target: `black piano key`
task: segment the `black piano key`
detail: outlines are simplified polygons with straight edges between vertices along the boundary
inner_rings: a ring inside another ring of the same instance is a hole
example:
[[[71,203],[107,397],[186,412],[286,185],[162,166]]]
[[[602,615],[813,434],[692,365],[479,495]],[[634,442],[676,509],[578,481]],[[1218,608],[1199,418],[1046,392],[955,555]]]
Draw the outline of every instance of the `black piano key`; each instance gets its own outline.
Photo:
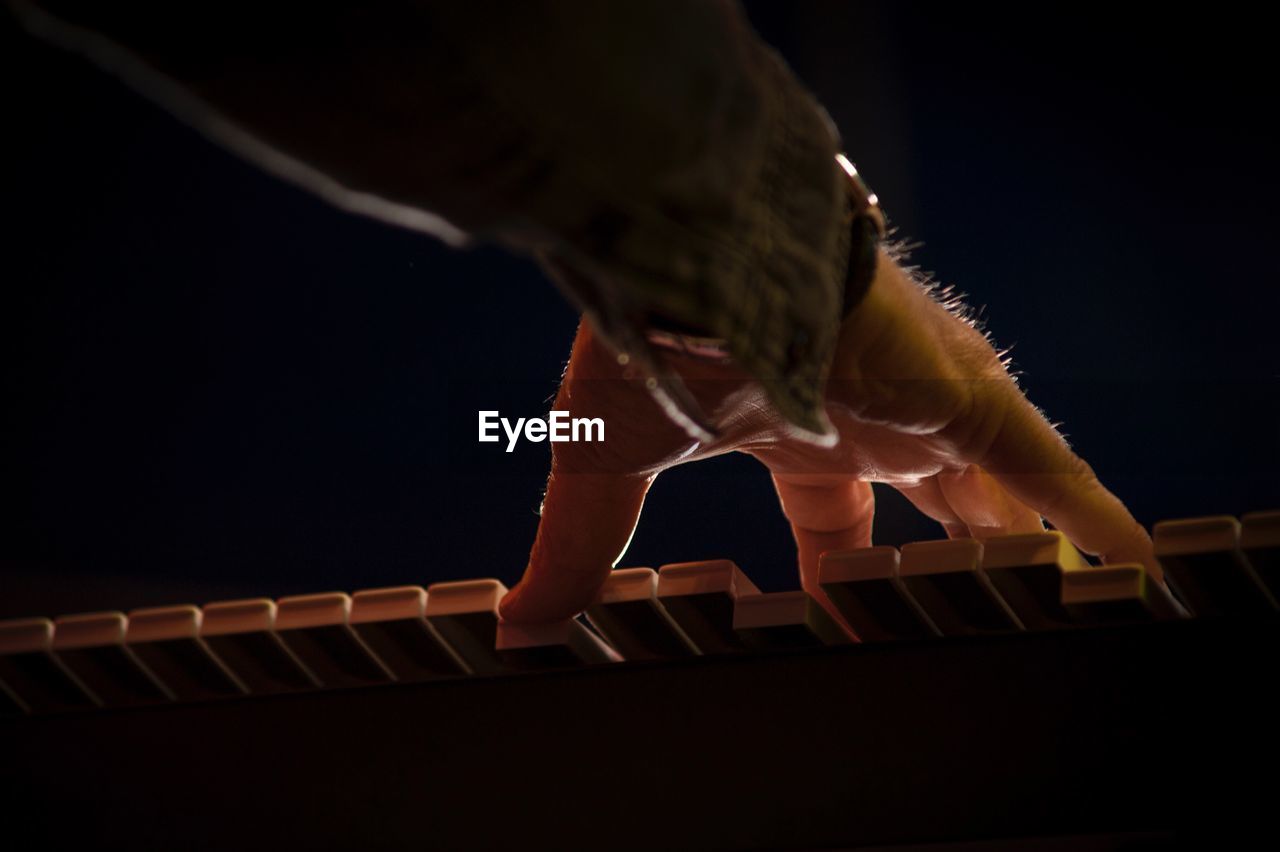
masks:
[[[658,573],[648,568],[633,568],[612,571],[596,602],[586,609],[587,618],[606,640],[627,660],[659,659],[694,655],[699,653],[690,639],[666,611],[657,596]]]
[[[1150,577],[1143,565],[1138,562],[1092,567],[1085,570],[1064,572],[1062,579],[1061,599],[1064,607],[1075,622],[1081,624],[1103,624],[1144,622],[1182,617],[1186,614],[1164,587]]]
[[[774,593],[747,595],[737,598],[733,623],[735,631],[746,646],[754,650],[783,650],[849,644],[855,641],[820,604],[804,591],[789,591]]]
[[[1164,571],[1166,582],[1192,613],[1198,616],[1257,613],[1273,611],[1277,603],[1240,550],[1240,523],[1230,516],[1219,516],[1179,520],[1163,521],[1156,524],[1153,535],[1156,555]]]
[[[213,654],[200,638],[201,611],[193,605],[136,609],[129,614],[125,638],[126,645],[157,679],[179,700],[199,700],[247,694],[247,689]]]
[[[12,698],[28,712],[43,713],[82,709],[99,705],[97,699],[86,690],[52,653],[54,623],[46,618],[32,618],[0,622],[0,676]]]
[[[1087,570],[1090,566],[1059,530],[994,537],[983,540],[982,570],[1001,597],[1014,612],[1027,630],[1042,630],[1066,627],[1074,623],[1072,617],[1063,606],[1061,597],[1063,573],[1068,571]]]
[[[860,640],[865,642],[925,638],[939,635],[937,628],[910,595],[899,575],[899,553],[894,547],[881,546],[848,551],[830,551],[820,555],[819,584]]]
[[[426,589],[416,586],[400,587],[357,591],[352,597],[349,622],[353,630],[390,670],[403,682],[470,673],[464,663],[442,640],[426,620]]]
[[[320,686],[319,681],[280,639],[274,632],[276,605],[269,598],[214,602],[203,607],[200,635],[206,646],[251,694],[263,695],[309,689]]]
[[[1280,511],[1268,511],[1245,514],[1241,520],[1241,548],[1258,578],[1268,590],[1274,599],[1280,600]]]
[[[512,671],[530,671],[554,668],[568,668],[621,661],[621,657],[585,626],[575,619],[564,619],[557,622],[536,624],[515,624],[499,622],[496,632],[495,647],[506,668]]]
[[[130,706],[171,701],[174,696],[124,644],[128,618],[121,612],[105,612],[60,617],[55,622],[52,651],[80,683],[106,706]]]
[[[275,632],[325,688],[360,686],[394,680],[394,676],[375,654],[367,647],[349,625],[350,597],[344,593],[335,592],[285,597],[277,601]]]
[[[667,565],[660,568],[657,593],[660,603],[702,654],[738,652],[747,646],[733,628],[734,606],[739,598],[760,592],[752,582],[729,559]]]
[[[496,674],[508,670],[496,647],[498,616],[498,604],[508,591],[502,583],[492,578],[431,584],[427,590],[426,619],[441,638],[464,662],[474,674]]]
[[[954,539],[911,543],[902,546],[899,576],[910,595],[944,636],[981,634],[1022,630],[1021,622],[1000,596],[981,569],[982,544],[973,539]]]

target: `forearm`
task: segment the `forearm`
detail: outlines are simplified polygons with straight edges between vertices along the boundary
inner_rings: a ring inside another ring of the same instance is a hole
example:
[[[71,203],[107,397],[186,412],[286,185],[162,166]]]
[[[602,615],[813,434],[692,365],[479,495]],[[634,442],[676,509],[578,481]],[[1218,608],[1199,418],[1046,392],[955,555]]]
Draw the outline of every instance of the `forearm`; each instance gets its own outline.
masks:
[[[461,243],[472,234],[555,259],[562,286],[617,349],[630,352],[640,368],[658,371],[644,341],[643,322],[654,316],[725,339],[739,362],[760,379],[785,417],[811,431],[822,431],[820,384],[837,335],[843,267],[841,222],[844,212],[834,127],[781,61],[758,40],[734,3],[534,0],[517,3],[380,2],[311,4],[301,12],[231,0],[174,5],[38,0],[15,5],[34,30],[93,57],[220,142],[264,167],[342,206]]]
[[[719,142],[751,147],[762,144],[762,96],[750,70],[754,40],[732,4],[708,2],[583,4],[534,0],[519,3],[339,2],[302,6],[226,1],[177,4],[40,0],[14,4],[33,30],[88,55],[213,136],[270,169],[272,152],[302,163],[346,189],[441,215],[468,231],[501,235],[518,228],[585,244],[590,228],[603,241],[607,208],[657,204],[658,187],[687,173],[696,184],[680,188],[683,206],[728,204],[727,194],[751,176]],[[707,214],[691,209],[672,213],[677,219]]]

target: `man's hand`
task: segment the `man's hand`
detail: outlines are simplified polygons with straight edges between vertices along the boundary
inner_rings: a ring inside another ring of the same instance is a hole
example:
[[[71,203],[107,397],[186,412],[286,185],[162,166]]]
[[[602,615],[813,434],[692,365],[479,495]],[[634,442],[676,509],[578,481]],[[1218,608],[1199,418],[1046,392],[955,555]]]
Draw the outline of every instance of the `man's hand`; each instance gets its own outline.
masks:
[[[1144,562],[1155,578],[1162,578],[1148,535],[1020,391],[986,338],[923,290],[886,254],[882,254],[875,280],[861,304],[843,322],[827,389],[827,411],[840,436],[836,447],[821,448],[795,438],[747,375],[734,367],[677,356],[670,361],[721,431],[709,444],[693,441],[664,415],[633,372],[583,322],[554,407],[578,417],[601,417],[607,425],[604,443],[554,443],[552,467],[539,528],[524,578],[501,603],[501,616],[510,621],[546,621],[572,616],[590,604],[629,542],[651,482],[668,467],[732,451],[749,453],[769,468],[797,543],[802,587],[825,603],[817,583],[818,556],[824,551],[870,546],[874,503],[870,482],[890,483],[954,537],[983,537],[1042,530],[1045,518],[1082,550],[1110,562]]]

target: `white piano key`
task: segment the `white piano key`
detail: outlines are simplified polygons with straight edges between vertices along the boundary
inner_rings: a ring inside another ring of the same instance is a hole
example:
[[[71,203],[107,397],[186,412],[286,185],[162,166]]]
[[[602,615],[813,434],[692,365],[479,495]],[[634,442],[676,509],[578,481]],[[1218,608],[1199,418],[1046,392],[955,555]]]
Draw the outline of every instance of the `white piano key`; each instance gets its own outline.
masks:
[[[1061,601],[1075,623],[1086,624],[1102,624],[1150,621],[1181,617],[1186,613],[1159,582],[1152,579],[1142,563],[1121,563],[1062,573]]]
[[[495,674],[505,671],[506,667],[496,647],[499,602],[507,592],[507,588],[495,579],[435,583],[427,588],[426,619],[445,642],[466,664],[471,671],[477,674]]]
[[[280,639],[274,632],[276,609],[275,601],[264,598],[214,602],[202,607],[200,635],[205,644],[252,694],[262,695],[320,687],[320,682]]]
[[[1166,581],[1185,605],[1198,617],[1233,613],[1256,613],[1272,611],[1276,608],[1276,601],[1240,551],[1240,523],[1230,516],[1208,517],[1163,521],[1156,524],[1153,537],[1156,555],[1164,570]]]
[[[756,650],[781,650],[851,644],[854,640],[820,604],[803,590],[740,596],[736,602],[733,620],[733,629],[747,646]]]
[[[27,618],[0,622],[0,677],[13,699],[27,712],[40,713],[79,709],[96,706],[100,703],[52,652],[54,623],[48,618]]]
[[[528,624],[515,624],[500,621],[496,630],[495,647],[506,668],[513,671],[528,671],[555,668],[568,668],[621,661],[621,656],[575,619],[563,619],[557,622]]]
[[[395,676],[365,644],[347,622],[352,600],[345,593],[333,592],[284,597],[276,602],[275,632],[325,687],[341,687],[358,686],[394,680]]]
[[[1274,511],[1254,512],[1244,515],[1241,520],[1241,531],[1240,546],[1258,578],[1268,590],[1274,598],[1280,600],[1280,510]]]
[[[349,621],[352,628],[385,665],[403,682],[470,673],[469,669],[457,654],[452,651],[426,620],[427,591],[418,585],[357,591],[352,597]]]
[[[982,570],[982,544],[973,538],[908,543],[901,548],[899,575],[908,592],[944,636],[1005,632],[1022,629],[1023,625],[1001,597]]]
[[[63,616],[56,619],[52,647],[54,654],[94,696],[107,706],[127,706],[173,700],[173,694],[132,652],[125,644],[127,618],[122,612],[103,612]]]
[[[867,642],[934,637],[940,633],[920,606],[911,596],[899,575],[900,556],[897,549],[886,545],[847,551],[831,551],[822,554],[819,561],[819,585],[856,633],[859,640]]]
[[[693,643],[667,612],[657,597],[658,573],[649,568],[615,569],[606,581],[595,603],[587,608],[586,615],[591,623],[626,660],[659,659],[694,655],[698,653]]]
[[[20,699],[18,694],[0,677],[0,718],[25,715],[32,712],[31,707]]]
[[[747,647],[733,628],[734,607],[737,600],[748,595],[759,594],[759,590],[731,560],[711,560],[667,565],[660,567],[657,594],[661,604],[699,650],[703,654],[737,652]]]
[[[200,637],[201,611],[193,605],[136,609],[129,614],[124,642],[132,652],[170,691],[178,700],[198,700],[247,694],[248,690],[208,648]]]
[[[1061,532],[1055,530],[1035,533],[1016,534],[983,539],[982,570],[1000,595],[1028,630],[1044,630],[1069,626],[1074,622],[1061,603],[1062,579],[1064,573],[1091,569],[1090,565]]]

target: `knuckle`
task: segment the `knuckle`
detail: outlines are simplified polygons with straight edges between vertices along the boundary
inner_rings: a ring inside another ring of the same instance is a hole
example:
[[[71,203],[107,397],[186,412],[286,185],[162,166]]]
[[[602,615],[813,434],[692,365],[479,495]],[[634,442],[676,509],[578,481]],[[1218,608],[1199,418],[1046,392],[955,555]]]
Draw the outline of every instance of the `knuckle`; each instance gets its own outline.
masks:
[[[958,456],[966,462],[988,465],[992,451],[1001,435],[1008,428],[1010,411],[1007,397],[994,382],[985,380],[955,381],[955,397],[952,403],[952,415],[941,433],[954,448]]]
[[[1054,475],[1053,486],[1034,509],[1043,516],[1050,519],[1058,517],[1068,503],[1078,499],[1096,483],[1091,471],[1075,473],[1068,472]]]

